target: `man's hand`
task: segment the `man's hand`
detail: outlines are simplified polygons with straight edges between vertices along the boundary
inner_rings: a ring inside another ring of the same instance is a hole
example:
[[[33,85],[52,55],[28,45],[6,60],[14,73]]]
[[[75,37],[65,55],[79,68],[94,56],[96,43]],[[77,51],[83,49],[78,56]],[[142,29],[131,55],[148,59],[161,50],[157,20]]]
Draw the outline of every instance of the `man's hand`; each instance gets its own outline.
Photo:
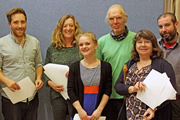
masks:
[[[43,85],[44,84],[42,80],[38,79],[35,81],[36,90],[39,90]]]
[[[5,84],[12,92],[16,92],[15,91],[20,89],[20,87],[15,81],[8,79]]]

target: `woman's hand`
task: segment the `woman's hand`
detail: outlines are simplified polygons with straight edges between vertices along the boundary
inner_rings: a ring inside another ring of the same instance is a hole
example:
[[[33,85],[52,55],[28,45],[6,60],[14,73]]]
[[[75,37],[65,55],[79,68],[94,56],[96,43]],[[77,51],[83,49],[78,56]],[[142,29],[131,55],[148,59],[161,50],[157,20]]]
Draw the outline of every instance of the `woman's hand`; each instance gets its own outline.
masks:
[[[90,119],[87,114],[85,110],[83,109],[79,110],[78,109],[78,114],[81,120],[90,120]]]
[[[139,81],[135,84],[136,89],[137,88],[139,89],[137,90],[144,91],[145,91],[145,88],[146,86],[143,82]]]
[[[57,85],[50,80],[49,79],[48,84],[51,88],[57,92],[59,92],[59,93],[63,91],[64,89],[63,85]]]
[[[79,100],[78,100],[74,102],[73,105],[75,109],[76,109],[81,120],[90,120],[90,118],[87,114],[85,110],[84,110],[80,104]]]
[[[102,111],[103,110],[96,109],[90,117],[90,120],[98,120],[100,118]]]
[[[67,71],[65,75],[65,76],[68,80],[69,71]]]
[[[148,108],[144,114],[143,117],[144,115],[144,119],[142,120],[152,120],[150,119],[154,118],[155,114],[155,111],[157,111],[150,108]]]
[[[134,86],[130,86],[128,89],[128,90],[130,94],[133,93],[137,92],[138,90],[142,91],[146,91],[145,90],[146,85],[142,82],[138,81],[140,82],[137,82]]]

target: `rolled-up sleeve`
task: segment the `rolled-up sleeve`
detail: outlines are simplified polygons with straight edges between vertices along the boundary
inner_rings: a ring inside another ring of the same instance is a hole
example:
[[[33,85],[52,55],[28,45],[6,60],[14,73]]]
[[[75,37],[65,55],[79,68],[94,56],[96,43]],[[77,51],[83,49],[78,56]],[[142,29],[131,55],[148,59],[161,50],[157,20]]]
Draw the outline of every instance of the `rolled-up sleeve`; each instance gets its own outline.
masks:
[[[37,48],[35,60],[35,68],[39,68],[37,67],[42,66],[43,62],[42,64],[42,57],[40,47],[39,41],[37,44]]]

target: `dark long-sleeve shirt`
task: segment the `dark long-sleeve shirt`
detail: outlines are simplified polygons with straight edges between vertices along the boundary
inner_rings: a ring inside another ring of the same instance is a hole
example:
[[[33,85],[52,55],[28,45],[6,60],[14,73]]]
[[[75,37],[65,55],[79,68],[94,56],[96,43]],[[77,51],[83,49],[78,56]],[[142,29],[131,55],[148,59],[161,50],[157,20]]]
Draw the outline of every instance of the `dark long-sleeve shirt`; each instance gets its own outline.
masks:
[[[173,69],[170,63],[163,59],[157,58],[155,59],[153,59],[151,65],[151,69],[155,69],[157,71],[161,73],[164,73],[165,72],[170,79],[170,81],[173,87],[176,89],[176,83],[175,74]],[[171,106],[170,101],[166,100],[168,101],[166,101],[160,105],[157,109],[159,109],[156,111],[155,118],[153,119],[158,120],[169,120],[171,116],[170,113],[171,115]],[[128,88],[130,87],[129,85],[125,85],[123,79],[124,77],[123,70],[122,70],[117,81],[115,85],[115,89],[118,94],[123,95],[129,95],[130,93],[128,92]],[[128,67],[129,70],[130,66],[134,64],[136,62],[132,60],[131,60],[126,63]]]
[[[81,79],[80,72],[80,61],[78,61],[71,65],[70,68],[68,79],[68,94],[72,103],[73,103],[78,100],[83,108],[84,91],[84,87],[83,83]],[[100,78],[99,93],[98,95],[96,107],[98,106],[102,98],[103,94],[110,96],[112,91],[112,69],[110,64],[106,62],[101,61],[101,73]]]

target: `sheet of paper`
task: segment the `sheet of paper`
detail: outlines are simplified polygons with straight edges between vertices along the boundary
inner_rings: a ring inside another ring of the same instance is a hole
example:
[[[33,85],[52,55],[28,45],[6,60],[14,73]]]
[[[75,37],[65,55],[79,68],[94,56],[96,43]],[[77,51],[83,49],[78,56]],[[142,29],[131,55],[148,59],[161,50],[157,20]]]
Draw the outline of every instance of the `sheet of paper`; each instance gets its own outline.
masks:
[[[75,114],[74,118],[72,119],[75,120],[80,120],[80,118],[78,114]],[[102,116],[98,119],[101,120],[106,120],[106,117],[104,116]]]
[[[174,99],[176,94],[176,92],[172,86],[169,80],[169,79],[165,73],[162,74],[155,70],[151,70],[151,71],[143,82],[146,84],[146,88],[145,91],[142,92],[138,91],[136,97],[153,109],[155,108],[165,101],[169,99]]]
[[[176,91],[171,84],[172,83],[168,80],[169,81],[165,81],[167,82],[165,87],[163,91],[163,94],[162,92],[160,97],[159,95],[159,101],[163,101],[163,98],[167,100],[167,99],[170,100],[175,100],[176,98],[176,94],[177,92]],[[165,75],[167,76],[166,73]]]
[[[60,93],[62,94],[61,95],[65,98],[63,99],[68,99],[69,97],[67,91],[67,79],[65,75],[69,70],[69,67],[67,65],[63,65],[50,63],[48,64],[47,64],[43,67],[45,71],[44,72],[49,78],[51,80],[56,84],[59,85],[63,85],[64,87],[64,91]]]
[[[32,96],[35,92],[36,87],[35,86],[33,82],[31,81],[29,77],[27,77],[21,80],[22,81],[17,82],[20,87],[20,90],[15,90],[17,91],[13,92],[8,88],[7,87],[3,88],[2,88],[9,98],[13,104],[14,104],[23,100],[27,99],[27,98]]]

